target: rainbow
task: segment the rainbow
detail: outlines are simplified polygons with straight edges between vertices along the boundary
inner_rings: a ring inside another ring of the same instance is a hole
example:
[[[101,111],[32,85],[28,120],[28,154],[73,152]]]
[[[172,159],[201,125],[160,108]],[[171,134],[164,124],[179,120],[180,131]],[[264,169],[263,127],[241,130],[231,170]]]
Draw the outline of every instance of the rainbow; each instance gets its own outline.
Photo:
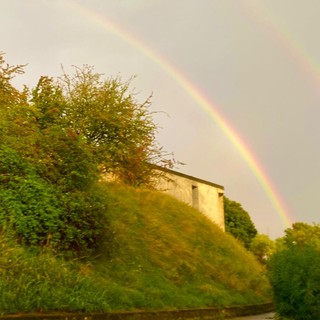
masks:
[[[221,129],[241,155],[263,188],[279,216],[284,228],[292,227],[292,220],[287,211],[284,203],[277,194],[276,189],[268,177],[263,168],[246,145],[238,133],[232,127],[219,111],[218,107],[206,98],[204,94],[177,68],[159,54],[151,49],[135,36],[134,36],[99,13],[73,0],[62,2],[66,6],[82,15],[93,23],[103,28],[124,41],[139,51],[152,61],[158,65],[180,85],[180,86],[197,104],[201,108],[206,112]]]
[[[294,65],[299,67],[307,76],[306,78],[311,82],[316,92],[318,92],[320,82],[319,80],[320,66],[310,54],[292,35],[286,26],[279,17],[277,17],[275,13],[270,11],[262,1],[242,0],[241,6],[248,18],[250,18],[254,24],[259,27],[263,32],[268,33],[273,40],[279,44],[279,46],[285,49],[288,57],[294,61]]]

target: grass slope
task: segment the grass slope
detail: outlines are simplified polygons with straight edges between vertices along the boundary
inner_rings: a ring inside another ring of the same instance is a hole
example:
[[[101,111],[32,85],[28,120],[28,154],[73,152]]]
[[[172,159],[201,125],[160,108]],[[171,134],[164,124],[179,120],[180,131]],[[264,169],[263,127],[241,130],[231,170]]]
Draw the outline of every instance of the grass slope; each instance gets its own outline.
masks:
[[[112,240],[101,247],[99,256],[85,261],[66,261],[49,253],[35,253],[26,248],[11,244],[2,236],[0,243],[1,254],[0,259],[0,313],[47,311],[73,311],[98,312],[118,310],[193,308],[212,306],[245,305],[271,301],[270,287],[263,268],[235,239],[224,233],[199,212],[171,197],[155,191],[137,190],[124,186],[104,184],[103,188],[108,202],[108,211],[106,215],[109,222],[108,229],[112,234]]]

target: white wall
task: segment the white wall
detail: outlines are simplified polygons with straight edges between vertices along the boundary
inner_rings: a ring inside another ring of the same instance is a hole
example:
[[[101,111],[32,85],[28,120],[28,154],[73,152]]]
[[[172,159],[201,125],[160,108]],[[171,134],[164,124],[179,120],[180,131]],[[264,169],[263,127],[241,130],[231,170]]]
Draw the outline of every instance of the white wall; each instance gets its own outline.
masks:
[[[179,173],[175,173],[174,171],[169,170],[165,172],[165,176],[170,179],[160,178],[158,185],[158,189],[165,192],[186,203],[196,208],[204,214],[211,220],[221,227],[222,230],[225,230],[223,199],[224,190],[222,186],[216,185],[212,183]]]

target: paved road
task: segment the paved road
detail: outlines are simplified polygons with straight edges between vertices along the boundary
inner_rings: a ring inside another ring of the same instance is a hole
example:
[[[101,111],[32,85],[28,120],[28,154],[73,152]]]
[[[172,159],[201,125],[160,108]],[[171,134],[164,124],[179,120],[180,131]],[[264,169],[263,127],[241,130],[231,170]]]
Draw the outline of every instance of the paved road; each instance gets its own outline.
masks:
[[[267,314],[251,316],[239,317],[235,318],[231,318],[228,320],[270,320],[274,319],[274,313],[267,313]]]

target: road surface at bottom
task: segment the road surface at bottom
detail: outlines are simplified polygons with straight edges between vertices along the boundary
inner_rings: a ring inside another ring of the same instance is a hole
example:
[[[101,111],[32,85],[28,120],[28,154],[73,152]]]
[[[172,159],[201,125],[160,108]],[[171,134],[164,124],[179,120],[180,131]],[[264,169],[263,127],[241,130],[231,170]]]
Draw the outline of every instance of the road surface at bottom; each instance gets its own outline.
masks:
[[[271,312],[273,313],[260,314],[262,315],[246,316],[242,317],[230,318],[227,320],[273,320],[275,316],[275,313]]]

